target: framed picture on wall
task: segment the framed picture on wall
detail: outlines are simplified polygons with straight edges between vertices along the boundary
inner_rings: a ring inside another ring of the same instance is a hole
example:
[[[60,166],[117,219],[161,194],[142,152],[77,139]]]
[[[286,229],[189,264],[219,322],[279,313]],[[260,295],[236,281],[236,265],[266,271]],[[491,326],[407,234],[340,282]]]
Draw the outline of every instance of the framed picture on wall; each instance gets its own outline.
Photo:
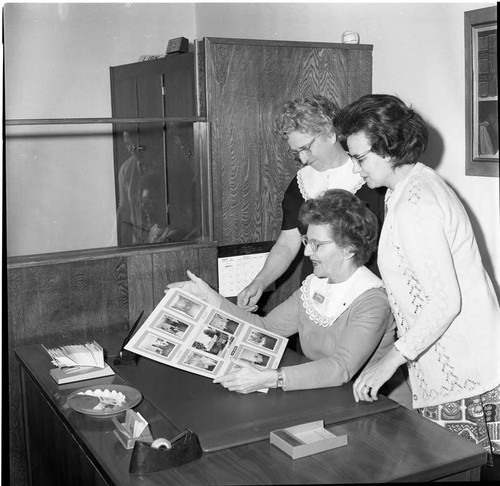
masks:
[[[499,176],[498,113],[497,43],[497,21],[496,6],[465,12],[464,16],[465,36],[465,88],[466,142],[466,175],[483,176]]]

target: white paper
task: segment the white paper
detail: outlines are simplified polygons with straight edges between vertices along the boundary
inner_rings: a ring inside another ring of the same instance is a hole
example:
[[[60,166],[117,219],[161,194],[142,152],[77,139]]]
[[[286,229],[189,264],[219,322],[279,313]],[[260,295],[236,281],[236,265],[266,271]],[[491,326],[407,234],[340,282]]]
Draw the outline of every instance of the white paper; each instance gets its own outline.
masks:
[[[219,293],[225,297],[233,297],[238,295],[255,277],[263,267],[269,252],[262,252],[264,253],[248,254],[235,256],[223,257],[218,258]]]

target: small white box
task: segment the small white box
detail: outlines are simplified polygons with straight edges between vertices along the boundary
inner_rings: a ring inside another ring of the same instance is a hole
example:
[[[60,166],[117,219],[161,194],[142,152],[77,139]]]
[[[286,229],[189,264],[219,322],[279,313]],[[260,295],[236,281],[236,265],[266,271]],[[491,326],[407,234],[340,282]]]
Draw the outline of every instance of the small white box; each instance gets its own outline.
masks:
[[[324,428],[324,421],[317,421],[270,432],[270,443],[276,446],[295,459],[296,459],[328,450],[347,445],[348,441],[347,434],[339,436],[333,434]]]

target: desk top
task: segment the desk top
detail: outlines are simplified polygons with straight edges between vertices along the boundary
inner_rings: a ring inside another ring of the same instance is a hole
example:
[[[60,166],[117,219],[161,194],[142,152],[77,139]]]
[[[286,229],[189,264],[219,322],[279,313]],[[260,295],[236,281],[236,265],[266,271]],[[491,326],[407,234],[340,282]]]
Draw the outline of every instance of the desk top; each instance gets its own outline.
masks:
[[[383,396],[374,402],[355,402],[351,383],[336,387],[286,392],[281,389],[271,389],[266,393],[241,394],[232,392],[204,377],[148,359],[139,358],[137,366],[121,366],[116,368],[120,376],[141,392],[179,431],[189,428],[198,435],[202,449],[207,453],[265,439],[269,440],[270,432],[286,427],[323,420],[326,425],[333,424],[399,407],[397,403]],[[299,364],[308,360],[304,357],[287,349],[281,363],[284,366]]]
[[[385,482],[396,481],[429,481],[480,466],[485,463],[485,453],[480,447],[422,418],[416,413],[401,407],[325,427],[336,435],[348,434],[348,446],[295,460],[265,440],[204,454],[200,459],[180,467],[144,476],[135,476],[128,473],[132,450],[125,450],[113,433],[114,427],[110,418],[97,418],[81,414],[70,409],[66,403],[67,396],[74,390],[88,384],[103,383],[103,379],[58,386],[49,376],[50,358],[39,344],[16,349],[16,354],[23,369],[42,395],[104,476],[116,485],[125,486],[177,484],[287,484]],[[154,437],[173,437],[178,431],[160,411],[144,398],[136,408],[150,423]],[[120,375],[106,378],[116,384],[128,384]],[[106,344],[98,338],[107,350]]]

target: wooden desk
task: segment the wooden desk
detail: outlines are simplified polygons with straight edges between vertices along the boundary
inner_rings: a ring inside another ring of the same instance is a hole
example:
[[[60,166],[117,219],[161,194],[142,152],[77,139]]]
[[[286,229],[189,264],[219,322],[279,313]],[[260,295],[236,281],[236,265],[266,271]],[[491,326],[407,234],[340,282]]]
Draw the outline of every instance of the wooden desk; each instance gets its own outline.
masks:
[[[401,407],[352,420],[327,428],[336,434],[348,434],[349,444],[344,447],[296,460],[292,459],[266,440],[205,454],[199,459],[187,465],[144,476],[129,475],[128,470],[132,451],[124,449],[114,434],[112,421],[108,418],[94,418],[73,411],[66,404],[66,399],[73,389],[83,387],[82,382],[60,387],[49,377],[50,358],[39,344],[16,349],[16,355],[20,363],[27,449],[31,484],[42,485],[99,485],[104,484],[124,486],[179,484],[186,485],[348,483],[406,481],[428,481],[442,479],[478,480],[481,465],[485,463],[486,455],[482,448],[453,434]],[[172,437],[177,431],[154,406],[144,399],[136,409],[148,419],[155,437]],[[125,383],[120,376],[111,377],[114,383]],[[96,383],[91,380],[84,384]]]

